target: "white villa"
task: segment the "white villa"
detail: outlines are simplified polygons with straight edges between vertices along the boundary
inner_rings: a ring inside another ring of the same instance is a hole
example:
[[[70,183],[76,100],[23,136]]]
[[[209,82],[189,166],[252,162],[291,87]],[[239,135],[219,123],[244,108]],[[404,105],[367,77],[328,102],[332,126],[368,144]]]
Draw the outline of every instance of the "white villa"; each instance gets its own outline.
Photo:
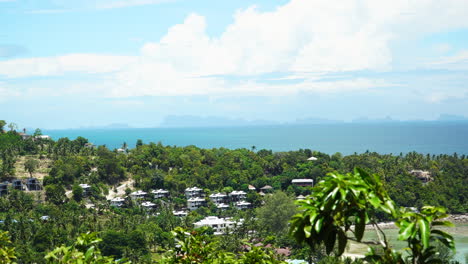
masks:
[[[216,204],[220,204],[226,201],[227,195],[222,193],[214,193],[216,194],[211,194],[209,197],[212,202]]]
[[[79,184],[79,186],[83,189],[83,193],[84,195],[88,195],[90,191],[91,186],[87,184]]]
[[[139,191],[132,192],[130,195],[130,197],[134,200],[139,199],[143,199],[147,194],[147,193],[141,190],[137,190]]]
[[[154,198],[156,199],[168,197],[169,195],[169,191],[161,189],[157,189],[159,190],[153,190],[152,189],[151,194],[154,194]]]
[[[238,210],[242,210],[247,209],[251,207],[251,203],[243,201],[238,202],[236,203],[236,207]]]
[[[119,197],[117,197],[111,200],[110,201],[111,206],[121,207],[124,204],[125,200],[126,199]]]
[[[240,201],[245,199],[246,197],[246,193],[243,191],[234,191],[229,194],[229,195],[231,199],[231,201]]]
[[[191,198],[187,200],[187,208],[191,211],[195,210],[201,207],[202,206],[206,205],[206,202],[204,198],[194,197],[196,198]]]
[[[291,183],[294,185],[301,186],[313,186],[313,179],[293,179]]]
[[[231,229],[235,228],[237,223],[229,219],[218,218],[217,216],[209,216],[195,223],[194,224],[195,228],[206,226],[213,228],[215,232],[214,234],[217,235],[224,234],[226,230],[227,229]]]
[[[173,211],[174,216],[179,217],[183,217],[187,216],[187,212],[183,211]]]
[[[229,208],[230,206],[227,204],[221,203],[216,205],[218,209],[223,210],[225,210]]]
[[[153,203],[148,201],[146,201],[142,203],[141,206],[147,209],[150,209],[155,207],[157,205]]]
[[[191,188],[187,188],[185,191],[185,195],[187,199],[195,197],[198,197],[202,195],[203,191],[203,190],[197,187],[193,187]]]

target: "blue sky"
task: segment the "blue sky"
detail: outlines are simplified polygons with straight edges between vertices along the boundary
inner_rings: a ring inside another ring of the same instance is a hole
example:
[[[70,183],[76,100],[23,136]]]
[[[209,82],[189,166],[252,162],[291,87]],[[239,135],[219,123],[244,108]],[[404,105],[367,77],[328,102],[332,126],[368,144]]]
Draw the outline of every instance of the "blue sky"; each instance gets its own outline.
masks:
[[[378,119],[388,117],[404,120],[420,119],[431,120],[442,114],[468,116],[468,2],[463,0],[376,1],[372,0],[331,1],[327,0],[242,0],[230,1],[208,0],[0,0],[0,118],[17,123],[21,127],[64,128],[122,123],[137,127],[157,127],[167,115],[217,116],[252,120],[261,119],[288,122],[309,117],[348,120],[365,117]]]

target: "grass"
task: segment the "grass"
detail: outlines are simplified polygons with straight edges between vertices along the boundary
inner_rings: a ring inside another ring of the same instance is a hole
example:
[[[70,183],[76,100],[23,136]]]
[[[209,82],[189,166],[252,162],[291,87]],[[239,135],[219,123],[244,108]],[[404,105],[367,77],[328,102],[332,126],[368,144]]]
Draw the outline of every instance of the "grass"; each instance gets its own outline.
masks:
[[[465,259],[465,257],[468,253],[468,223],[455,223],[457,227],[443,229],[453,235],[455,239],[457,252],[456,252],[455,259],[462,263],[468,264]],[[386,235],[389,242],[395,249],[400,250],[406,247],[406,242],[398,240],[398,229],[393,228],[391,229],[385,229],[384,231]],[[366,244],[351,242],[348,246],[346,253],[350,255],[364,255],[368,252],[368,247]],[[363,240],[366,241],[378,241],[376,233],[372,230],[366,230]]]
[[[47,158],[40,159],[38,155],[28,155],[26,156],[19,156],[16,161],[15,166],[15,177],[18,178],[29,178],[30,176],[29,172],[25,170],[24,165],[25,161],[29,158],[31,158],[37,160],[39,164],[38,168],[33,172],[32,176],[39,179],[42,179],[49,174],[50,168],[52,164],[52,160]]]

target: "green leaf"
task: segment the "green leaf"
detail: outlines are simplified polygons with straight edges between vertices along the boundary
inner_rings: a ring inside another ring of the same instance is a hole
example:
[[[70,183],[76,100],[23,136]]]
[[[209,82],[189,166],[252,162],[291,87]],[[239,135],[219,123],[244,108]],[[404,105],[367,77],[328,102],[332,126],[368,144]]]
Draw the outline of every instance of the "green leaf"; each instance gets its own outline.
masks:
[[[415,224],[416,223],[412,222],[406,225],[406,223],[403,223],[402,227],[404,229],[400,228],[400,233],[398,237],[399,240],[407,240],[411,235],[412,237]]]
[[[316,221],[315,226],[315,231],[318,233],[320,233],[323,223],[324,219],[322,218],[320,218]]]
[[[341,229],[338,233],[338,256],[340,256],[344,253],[347,243],[348,238],[347,237],[345,233]]]
[[[434,221],[433,223],[432,221],[432,226],[440,226],[453,227],[455,226],[452,222],[448,221]]]
[[[308,238],[311,236],[311,232],[312,226],[308,225],[304,227],[303,230],[305,234],[305,237]]]
[[[327,254],[329,255],[333,250],[335,244],[336,238],[336,231],[332,231],[327,237],[325,241],[326,251]]]
[[[419,227],[420,231],[421,238],[424,249],[428,248],[429,246],[430,231],[429,227],[429,223],[424,219],[419,219],[418,222]]]
[[[356,218],[355,233],[357,241],[360,242],[362,239],[364,234],[366,221],[366,214],[364,211],[360,211],[359,214],[360,215]]]

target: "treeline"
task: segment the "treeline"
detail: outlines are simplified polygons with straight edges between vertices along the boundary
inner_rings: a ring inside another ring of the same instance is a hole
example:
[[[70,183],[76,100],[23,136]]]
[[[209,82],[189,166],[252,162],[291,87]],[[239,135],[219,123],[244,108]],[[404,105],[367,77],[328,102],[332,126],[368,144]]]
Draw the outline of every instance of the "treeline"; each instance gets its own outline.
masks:
[[[137,263],[153,263],[171,257],[163,252],[177,252],[176,239],[180,233],[172,233],[178,226],[191,231],[195,222],[210,214],[244,220],[243,227],[227,236],[211,236],[212,230],[203,231],[204,240],[208,239],[212,251],[240,259],[244,257],[247,247],[257,250],[252,244],[271,245],[271,248],[290,248],[291,258],[304,258],[312,256],[310,249],[298,243],[288,235],[288,220],[297,212],[294,202],[296,196],[314,194],[311,188],[291,185],[291,180],[301,178],[313,179],[316,184],[329,173],[349,173],[356,167],[378,174],[388,195],[399,206],[420,208],[426,204],[446,207],[450,213],[468,213],[468,158],[464,155],[430,155],[414,153],[394,155],[369,152],[345,156],[338,153],[331,155],[307,149],[287,152],[273,152],[269,150],[216,148],[212,149],[202,149],[195,146],[179,147],[155,143],[143,144],[140,139],[134,148],[127,149],[124,142],[123,150],[110,150],[103,146],[95,147],[82,137],[73,140],[62,138],[56,141],[37,137],[24,137],[12,127],[9,132],[2,128],[0,134],[0,177],[2,181],[15,179],[15,163],[19,157],[26,156],[30,159],[47,159],[51,161],[48,175],[43,178],[44,192],[27,193],[13,190],[0,198],[0,230],[7,231],[20,263],[45,263],[47,254],[62,245],[69,246],[83,233],[95,231],[102,240],[98,246],[101,255],[127,259]],[[263,198],[256,192],[249,192],[247,198],[256,208],[245,211],[233,209],[221,212],[211,203],[193,212],[184,218],[175,217],[171,211],[186,207],[185,188],[196,186],[204,189],[207,194],[220,191],[243,190],[247,192],[249,184],[259,188],[270,184],[276,192]],[[161,188],[171,191],[170,199],[152,200],[159,205],[154,210],[148,211],[130,200],[125,208],[112,208],[105,197],[126,179],[134,182],[134,190],[126,190],[126,194],[137,189],[147,191]],[[411,169],[427,171],[431,177],[428,182],[423,182],[410,173]],[[282,258],[269,251],[258,251],[258,255]],[[86,196],[79,184],[84,183],[92,186]],[[324,253],[323,249],[312,252],[317,259]],[[315,161],[307,161],[312,156],[317,157]],[[34,177],[34,167],[30,172]]]

